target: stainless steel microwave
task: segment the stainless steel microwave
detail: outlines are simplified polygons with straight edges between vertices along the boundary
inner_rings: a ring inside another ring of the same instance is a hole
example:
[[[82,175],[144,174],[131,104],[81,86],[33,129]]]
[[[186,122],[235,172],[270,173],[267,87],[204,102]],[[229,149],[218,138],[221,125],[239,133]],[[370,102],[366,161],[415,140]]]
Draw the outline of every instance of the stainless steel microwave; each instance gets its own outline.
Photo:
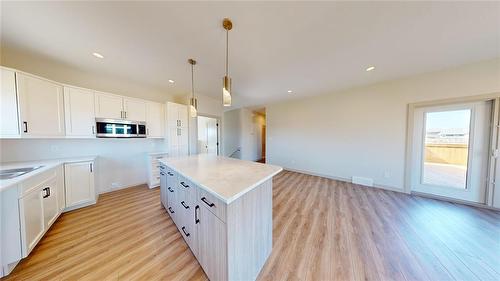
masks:
[[[132,121],[128,120],[114,119],[96,118],[96,136],[102,138],[146,138],[146,123],[139,121]]]

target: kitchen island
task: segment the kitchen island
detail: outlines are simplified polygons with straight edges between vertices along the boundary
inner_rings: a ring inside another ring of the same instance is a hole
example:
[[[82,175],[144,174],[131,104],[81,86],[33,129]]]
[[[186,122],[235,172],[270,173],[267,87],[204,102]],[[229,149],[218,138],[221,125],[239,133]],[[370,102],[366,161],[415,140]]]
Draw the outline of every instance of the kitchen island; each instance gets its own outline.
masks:
[[[229,158],[209,155],[195,155],[192,156],[160,160],[160,174],[161,202],[177,226],[183,237],[210,280],[255,280],[270,254],[272,249],[272,177],[281,171],[281,167]]]

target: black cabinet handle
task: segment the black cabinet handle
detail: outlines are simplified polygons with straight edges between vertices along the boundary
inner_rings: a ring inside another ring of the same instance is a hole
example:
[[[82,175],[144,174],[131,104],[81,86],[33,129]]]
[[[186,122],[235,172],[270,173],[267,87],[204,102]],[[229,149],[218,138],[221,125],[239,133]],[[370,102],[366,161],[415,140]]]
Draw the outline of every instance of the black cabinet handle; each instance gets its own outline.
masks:
[[[198,219],[198,209],[200,208],[198,204],[195,208],[195,224],[197,224],[201,221]]]
[[[168,189],[170,192],[174,192],[171,187],[168,187]]]
[[[173,173],[169,172],[166,173],[170,176],[173,176]]]
[[[206,200],[206,197],[202,197],[201,200],[210,207],[214,207],[216,205],[213,203],[211,203]]]
[[[167,208],[169,209],[170,213],[175,213],[172,209],[171,207]]]
[[[181,201],[181,205],[186,209],[189,209],[189,205],[188,207],[185,203],[185,201]]]
[[[43,190],[44,193],[43,198],[46,198],[50,196],[50,189],[51,188],[47,187],[43,189]]]
[[[94,164],[90,163],[90,171],[92,174],[93,170],[93,165]]]
[[[188,237],[190,236],[190,233],[186,233],[185,228],[186,227],[182,227],[182,230],[187,238]]]
[[[24,132],[27,133],[28,131],[28,126],[26,121],[23,122],[24,128]]]
[[[190,186],[184,183],[186,182],[182,182],[180,183],[183,187],[187,188]]]
[[[161,172],[160,171],[160,175],[165,176],[165,173]]]

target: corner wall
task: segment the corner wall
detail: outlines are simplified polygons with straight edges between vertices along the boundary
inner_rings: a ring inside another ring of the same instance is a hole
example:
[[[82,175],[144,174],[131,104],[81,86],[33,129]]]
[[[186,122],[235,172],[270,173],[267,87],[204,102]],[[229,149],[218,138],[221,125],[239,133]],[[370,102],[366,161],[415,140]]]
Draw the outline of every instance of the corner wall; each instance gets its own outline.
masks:
[[[374,179],[376,185],[402,190],[404,186],[404,175],[406,136],[407,106],[411,103],[500,92],[500,59],[497,59],[425,74],[335,93],[273,104],[267,106],[267,162],[287,168],[335,178],[350,180],[352,176],[360,176]]]

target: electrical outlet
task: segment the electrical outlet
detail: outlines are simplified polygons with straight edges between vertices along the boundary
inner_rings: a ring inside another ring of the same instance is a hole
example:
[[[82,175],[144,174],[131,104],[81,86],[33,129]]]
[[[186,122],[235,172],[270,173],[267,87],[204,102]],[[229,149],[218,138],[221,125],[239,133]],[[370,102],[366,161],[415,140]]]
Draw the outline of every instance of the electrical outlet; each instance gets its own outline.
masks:
[[[387,170],[385,171],[383,176],[385,177],[383,178],[390,178],[391,176],[390,172]]]
[[[116,182],[114,182],[111,184],[112,188],[116,188],[120,187],[120,184]]]

